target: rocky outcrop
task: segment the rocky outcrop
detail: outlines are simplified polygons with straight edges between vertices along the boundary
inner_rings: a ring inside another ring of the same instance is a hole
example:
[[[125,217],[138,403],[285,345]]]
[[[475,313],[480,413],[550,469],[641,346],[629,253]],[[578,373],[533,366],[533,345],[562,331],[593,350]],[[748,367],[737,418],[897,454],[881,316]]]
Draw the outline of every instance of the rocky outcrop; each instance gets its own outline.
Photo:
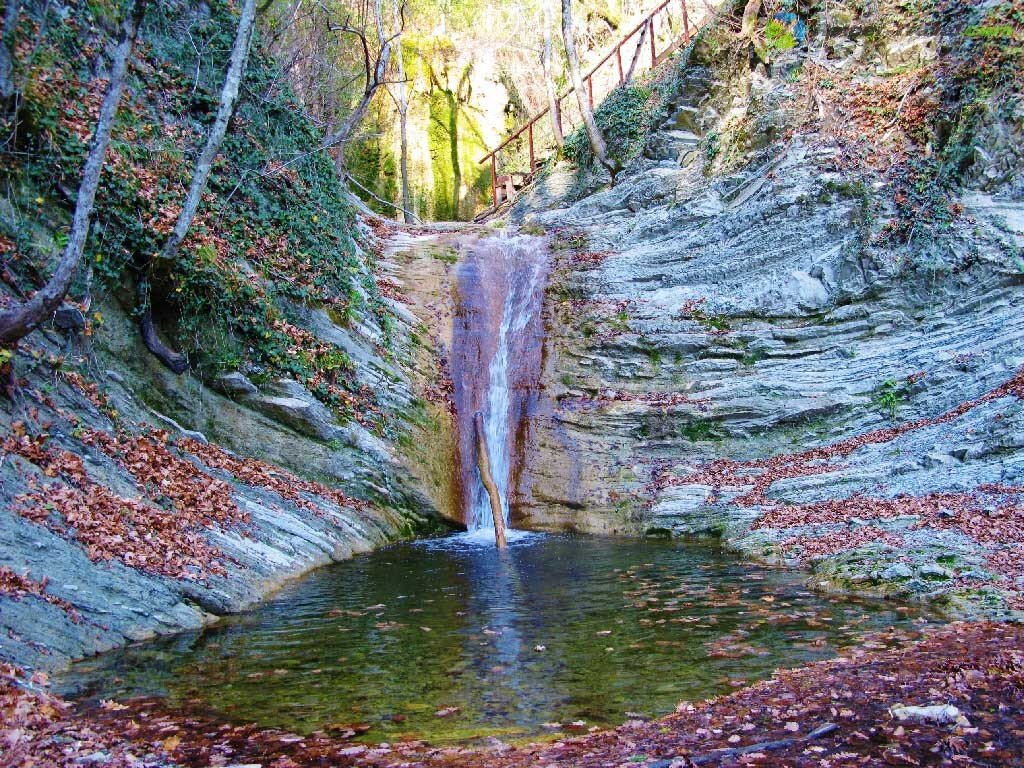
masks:
[[[1012,380],[1024,365],[1024,283],[1018,257],[1024,206],[1019,195],[1018,112],[991,110],[978,133],[974,163],[950,205],[968,214],[910,235],[909,243],[886,236],[899,212],[890,176],[874,175],[852,161],[847,143],[806,105],[783,57],[773,65],[774,76],[721,53],[710,65],[700,51],[700,42],[647,152],[610,187],[579,197],[580,178],[561,165],[519,200],[509,218],[555,232],[554,245],[569,244],[551,280],[545,394],[531,427],[534,438],[519,492],[518,523],[531,527],[667,535],[714,534],[744,553],[769,560],[812,564],[819,588],[944,598],[956,609],[1004,614],[1024,583],[1013,570],[998,572],[991,559],[1010,555],[1014,542],[983,541],[954,529],[939,529],[918,514],[870,521],[878,542],[854,533],[869,522],[838,516],[826,525],[764,526],[764,510],[783,505],[842,503],[863,494],[886,499],[949,492],[971,497],[982,485],[1024,486],[1024,412],[1017,388],[950,415],[951,410]],[[816,466],[766,484],[764,498],[748,497],[761,467],[733,487],[717,487],[704,470],[712,460],[755,461],[792,454],[896,426],[898,435],[844,453],[827,472]],[[921,65],[935,58],[935,37],[893,37],[878,51],[851,30],[839,36],[853,43],[828,62],[828,72],[874,73]],[[824,554],[799,547],[808,538],[833,536],[850,542]],[[1018,502],[1012,496],[970,501],[978,515],[990,514]]]
[[[144,435],[147,430],[166,430],[172,454],[196,465],[208,479],[229,483],[231,499],[248,521],[242,525],[213,525],[194,533],[217,551],[225,570],[177,577],[130,565],[131,542],[113,559],[92,558],[72,527],[46,528],[20,514],[26,496],[52,479],[15,451],[6,451],[0,472],[0,561],[18,575],[43,585],[50,601],[31,595],[0,594],[0,657],[28,668],[54,669],[83,657],[158,634],[196,628],[256,602],[285,581],[318,567],[440,525],[438,508],[426,487],[412,477],[401,446],[354,420],[344,423],[294,379],[256,383],[242,372],[228,372],[205,384],[195,375],[173,376],[142,349],[128,316],[113,304],[103,307],[104,327],[92,337],[47,335],[15,362],[27,375],[16,403],[0,415],[0,431],[4,436],[43,428],[46,451],[83,457],[88,481],[121,497],[177,513],[155,477],[144,478],[88,441],[87,434]],[[374,349],[374,337],[335,326],[325,314],[309,327],[360,355],[359,376],[385,402],[397,436],[418,428],[404,406],[415,400],[409,325],[396,312],[394,363],[385,362]],[[214,456],[227,456],[224,466],[211,465],[195,450],[208,443]],[[63,360],[84,362],[84,375],[62,371]],[[259,462],[239,476],[228,462],[253,461]]]

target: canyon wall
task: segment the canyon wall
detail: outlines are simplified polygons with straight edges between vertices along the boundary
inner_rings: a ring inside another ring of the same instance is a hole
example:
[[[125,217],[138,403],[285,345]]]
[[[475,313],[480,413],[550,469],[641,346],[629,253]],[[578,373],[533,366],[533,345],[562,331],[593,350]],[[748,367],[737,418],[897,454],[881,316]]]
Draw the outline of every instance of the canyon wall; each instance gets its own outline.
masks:
[[[965,63],[984,55],[975,41],[1012,9],[1005,3],[909,14],[889,3],[872,10],[841,7],[810,13],[804,39],[765,66],[724,22],[702,35],[676,65],[675,82],[641,155],[609,186],[593,173],[557,165],[514,205],[511,221],[550,232],[556,257],[546,309],[549,334],[543,400],[534,416],[516,513],[519,524],[536,528],[658,535],[714,534],[750,556],[813,567],[812,582],[825,589],[941,598],[954,611],[976,610],[1002,615],[1019,605],[1024,434],[1021,371],[1024,361],[1024,207],[1020,145],[1024,124],[1017,58],[984,90],[962,87],[988,78]]]

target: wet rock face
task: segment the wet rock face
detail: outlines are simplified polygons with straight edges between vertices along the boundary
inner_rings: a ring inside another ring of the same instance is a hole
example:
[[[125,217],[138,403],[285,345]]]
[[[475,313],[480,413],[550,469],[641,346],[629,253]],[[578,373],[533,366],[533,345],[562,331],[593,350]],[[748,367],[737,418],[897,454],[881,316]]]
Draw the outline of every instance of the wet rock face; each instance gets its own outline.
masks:
[[[531,235],[500,235],[482,239],[471,246],[457,269],[458,309],[454,318],[451,361],[454,409],[458,427],[458,466],[463,494],[463,519],[469,527],[489,527],[489,504],[479,477],[474,415],[480,412],[489,454],[489,460],[505,513],[508,518],[509,492],[522,467],[522,451],[529,422],[526,416],[534,410],[538,394],[544,335],[541,313],[547,269],[546,242]]]
[[[937,417],[1013,378],[1024,363],[1024,287],[1011,254],[1020,247],[1024,206],[1015,190],[1021,169],[1010,139],[1020,125],[995,118],[980,133],[992,156],[973,170],[959,198],[972,217],[908,246],[889,246],[875,237],[888,212],[880,191],[844,172],[840,148],[813,132],[752,149],[726,174],[706,176],[707,158],[692,147],[692,137],[712,131],[727,117],[721,94],[744,90],[734,80],[675,103],[646,155],[615,185],[573,202],[557,192],[572,187],[570,170],[558,171],[513,210],[512,219],[584,234],[586,251],[607,253],[602,259],[565,257],[550,279],[545,395],[534,421],[519,512],[529,526],[657,534],[714,534],[752,556],[791,562],[814,560],[822,588],[933,597],[963,588],[965,578],[998,579],[984,564],[997,547],[964,537],[932,537],[911,525],[905,545],[860,560],[831,554],[804,558],[788,542],[825,529],[770,530],[756,527],[765,505],[810,503],[862,494],[889,498],[951,490],[970,492],[987,482],[1024,486],[1024,405],[1010,393],[954,417],[853,451],[831,471],[769,483],[764,504],[736,502],[745,489],[716,489],[704,481],[661,483],[661,477],[686,478],[717,457],[747,460],[788,454],[919,419]],[[892,61],[934,56],[934,40],[921,38],[887,48]],[[748,89],[766,102],[775,81]],[[851,526],[830,529],[836,536],[850,536]]]

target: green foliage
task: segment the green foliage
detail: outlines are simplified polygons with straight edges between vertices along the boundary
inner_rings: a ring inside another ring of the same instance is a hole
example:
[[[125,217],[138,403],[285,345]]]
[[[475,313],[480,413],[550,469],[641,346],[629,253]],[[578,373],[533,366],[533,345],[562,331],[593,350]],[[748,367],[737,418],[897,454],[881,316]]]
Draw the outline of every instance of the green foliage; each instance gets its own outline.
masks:
[[[973,25],[967,28],[964,32],[964,37],[989,40],[1008,40],[1013,38],[1014,34],[1014,28],[1008,24],[998,24],[989,26],[981,25]]]
[[[687,440],[691,442],[700,442],[718,439],[722,436],[719,429],[713,421],[709,419],[696,418],[686,422],[680,427],[680,435]]]
[[[337,314],[372,313],[387,331],[388,316],[353,239],[354,219],[328,156],[317,150],[323,136],[299,106],[285,76],[257,41],[250,55],[240,100],[195,222],[175,264],[159,265],[153,276],[153,309],[164,331],[203,375],[228,368],[245,368],[255,377],[290,376],[308,384],[322,400],[350,411],[355,386],[341,351],[312,349],[286,317],[288,304],[324,305]],[[151,4],[115,128],[84,258],[93,268],[93,294],[131,295],[139,263],[159,252],[180,208],[206,128],[212,124],[237,22],[237,4],[214,0],[200,13],[185,1]],[[93,76],[93,55],[82,55],[83,30],[111,29],[103,20],[115,4],[100,1],[75,5],[66,19],[53,9],[31,56],[18,61],[16,75],[23,84],[21,120],[33,127],[21,140],[19,161],[11,175],[11,187],[29,191],[42,202],[18,206],[33,213],[32,225],[52,232],[64,229],[67,211],[51,214],[43,201],[64,197],[56,185],[79,176],[103,83]],[[53,262],[50,254],[36,250],[26,261]],[[3,229],[29,232],[27,225],[15,223]],[[190,35],[180,34],[186,22]]]
[[[619,311],[607,320],[608,324],[613,331],[620,333],[624,333],[629,332],[630,328],[629,321],[629,316],[627,312],[623,311]]]
[[[460,220],[468,218],[474,199],[490,193],[490,170],[475,161],[485,151],[481,132],[468,107],[465,94],[454,86],[444,88],[436,84],[429,96],[429,119],[427,134],[433,183],[428,207],[435,220]],[[472,72],[466,71],[461,75],[467,79]],[[472,195],[466,193],[466,189],[473,190]]]
[[[715,331],[724,332],[731,330],[731,326],[727,319],[718,315],[710,316],[705,315],[697,319],[705,326]]]
[[[660,367],[662,360],[661,351],[652,340],[645,338],[641,338],[638,342],[638,346],[647,357],[653,369],[657,372]],[[628,330],[628,321],[626,325]]]
[[[453,129],[457,131],[457,107],[453,94],[437,89],[430,94],[430,120],[428,128],[428,136],[433,180],[432,201],[433,218],[440,220],[457,220],[457,190],[453,188],[453,181],[456,171],[451,150],[452,141],[457,141],[457,132],[453,137]]]
[[[720,134],[716,131],[709,131],[704,138],[703,141],[705,156],[708,163],[713,162],[720,152]]]
[[[764,31],[765,48],[770,57],[775,53],[793,49],[796,44],[796,39],[793,33],[789,27],[776,19],[771,19],[767,24]]]
[[[909,391],[905,383],[892,379],[888,379],[881,383],[875,390],[872,396],[872,403],[878,408],[887,412],[891,419],[896,419],[899,409],[908,399]]]
[[[644,85],[630,85],[619,87],[612,91],[594,112],[595,120],[604,137],[611,157],[624,166],[642,152],[648,136],[653,129],[662,105],[660,90]],[[593,156],[585,130],[580,126],[565,138],[564,150],[565,156],[579,167],[586,167],[592,164]]]
[[[347,167],[350,174],[359,184],[368,189],[378,198],[389,200],[397,200],[399,182],[397,164],[393,151],[383,144],[380,137],[374,136],[359,141],[346,148],[345,157]],[[365,193],[358,186],[353,190],[373,210],[385,216],[394,216],[395,208],[382,203],[374,197]]]
[[[451,248],[436,246],[432,246],[429,251],[431,257],[446,264],[453,264],[457,262],[459,258],[458,252]]]
[[[1024,83],[1024,47],[1015,43],[1016,30],[1024,20],[1024,7],[1019,0],[1010,0],[990,6],[977,6],[967,9],[953,2],[939,4],[939,11],[951,29],[962,31],[962,37],[949,55],[947,65],[940,80],[944,116],[934,126],[922,126],[919,142],[933,141],[938,151],[932,155],[914,158],[894,170],[893,186],[897,215],[876,238],[876,242],[909,245],[915,240],[928,244],[937,230],[948,229],[961,213],[953,194],[977,158],[975,147],[978,133],[982,126],[993,117],[1011,121]],[[913,268],[919,265],[916,257],[907,263]]]
[[[751,350],[747,350],[740,359],[741,364],[749,367],[754,366],[758,362],[765,359],[767,355],[766,351],[762,349],[753,349]]]

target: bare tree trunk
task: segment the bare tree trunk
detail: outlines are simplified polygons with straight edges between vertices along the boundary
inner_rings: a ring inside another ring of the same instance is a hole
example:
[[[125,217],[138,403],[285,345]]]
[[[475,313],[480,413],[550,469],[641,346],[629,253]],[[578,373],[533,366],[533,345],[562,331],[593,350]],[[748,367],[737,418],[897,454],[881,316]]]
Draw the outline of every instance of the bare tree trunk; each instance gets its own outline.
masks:
[[[579,63],[575,47],[574,36],[574,29],[571,6],[573,0],[562,0],[562,32],[571,79],[590,145],[596,159],[612,176],[612,183],[614,183],[616,169],[609,161],[605,141],[596,123],[593,112],[590,108],[581,77]]]
[[[408,157],[408,102],[400,111],[400,164],[402,207],[403,219],[405,223],[412,223],[415,219],[415,214],[413,210],[413,202],[409,178]]]
[[[214,163],[234,111],[252,40],[256,13],[256,0],[244,0],[216,117],[204,147],[197,161],[188,193],[174,228],[164,245],[159,256],[161,260],[169,263],[174,261],[196,215]],[[137,289],[137,300],[140,313],[140,329],[145,345],[162,363],[175,373],[181,373],[189,367],[185,357],[169,348],[160,340],[153,323],[150,295],[150,277],[151,261],[147,260],[140,270]]]
[[[374,59],[364,30],[350,25],[346,22],[342,25],[332,25],[328,18],[323,23],[330,31],[351,34],[357,38],[364,61],[365,83],[363,95],[355,109],[328,134],[317,148],[293,157],[276,168],[275,173],[279,173],[313,154],[337,147],[341,148],[335,157],[335,166],[342,179],[346,177],[344,158],[344,148],[364,118],[373,99],[379,88],[386,86],[386,76],[392,48],[391,41],[384,37],[381,12],[382,0],[375,0],[375,11],[380,22],[377,27],[379,48]],[[324,112],[331,111],[325,107]]]
[[[186,236],[197,212],[211,172],[213,163],[218,153],[234,110],[253,36],[256,6],[255,0],[243,0],[242,9],[222,91],[217,115],[202,152],[197,161],[189,190],[173,231],[163,246],[160,256],[162,260],[170,261],[176,258],[182,242]]]
[[[542,64],[548,101],[549,116],[556,144],[559,149],[564,145],[564,137],[561,122],[560,109],[552,69],[552,52],[553,48],[551,30],[552,21],[550,7],[547,0],[542,3],[543,45]]]
[[[761,9],[762,4],[762,0],[747,0],[742,17],[740,36],[742,38],[751,38],[757,25],[757,19]]]
[[[500,550],[506,548],[507,544],[503,512],[498,489],[491,474],[488,449],[484,429],[482,413],[478,412],[474,414],[474,425],[476,438],[478,458],[478,466],[483,484],[488,495],[494,526],[496,545]]]
[[[129,61],[146,5],[146,0],[133,0],[122,23],[120,35],[111,64],[109,85],[103,101],[79,188],[70,233],[56,269],[46,285],[25,302],[15,306],[0,314],[0,346],[10,348],[52,314],[64,299],[83,252],[90,226],[94,203],[113,126],[124,88]]]
[[[411,223],[412,213],[412,199],[409,180],[408,163],[408,101],[404,55],[402,48],[401,36],[404,26],[398,0],[392,0],[393,22],[397,31],[395,39],[397,84],[396,89],[397,93],[396,100],[398,107],[400,123],[400,167],[403,220],[407,223]]]
[[[383,27],[382,0],[374,0],[374,10],[380,49],[375,63],[371,65],[371,61],[368,44],[364,35],[350,28],[344,30],[356,33],[360,38],[363,49],[364,63],[366,71],[366,83],[363,95],[355,110],[344,120],[336,131],[324,140],[323,149],[335,146],[339,148],[336,158],[336,167],[344,177],[344,148],[364,118],[378,89],[386,85],[386,75],[391,52],[391,41],[386,38]]]
[[[4,26],[0,43],[0,97],[5,101],[14,94],[14,86],[12,77],[13,61],[14,29],[19,15],[21,3],[17,0],[7,0],[4,16]]]

